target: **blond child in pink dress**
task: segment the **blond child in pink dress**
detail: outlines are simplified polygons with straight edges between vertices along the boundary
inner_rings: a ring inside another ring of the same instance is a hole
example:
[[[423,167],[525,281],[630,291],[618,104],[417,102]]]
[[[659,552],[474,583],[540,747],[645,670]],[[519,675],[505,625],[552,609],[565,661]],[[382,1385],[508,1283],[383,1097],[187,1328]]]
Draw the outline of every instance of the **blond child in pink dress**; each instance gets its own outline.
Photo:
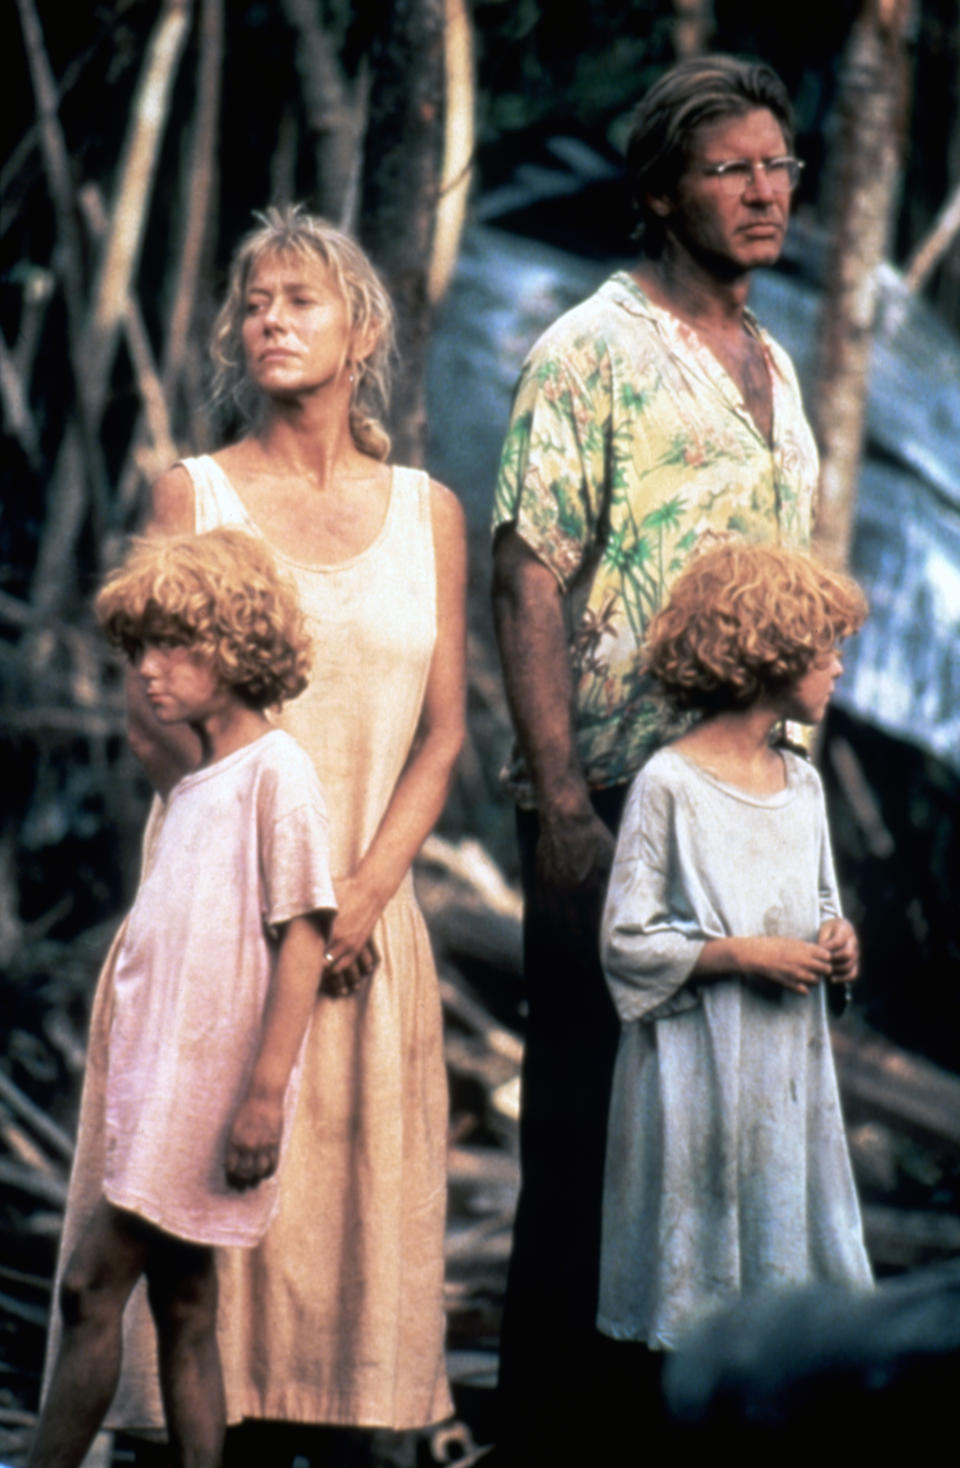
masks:
[[[192,1468],[216,1468],[222,1458],[224,1398],[216,1335],[215,1245],[251,1247],[262,1239],[277,1205],[280,1163],[296,1100],[300,1056],[324,965],[325,933],[336,905],[329,873],[326,808],[313,763],[291,736],[269,724],[264,711],[305,687],[309,645],[294,590],[280,579],[265,545],[238,530],[141,541],[97,597],[96,613],[110,640],[126,652],[160,721],[191,726],[204,747],[201,764],[172,788],[151,841],[141,886],[121,937],[117,956],[106,1087],[106,1157],[100,1201],[64,1272],[61,1292],[62,1338],[30,1461],[37,1468],[67,1468],[80,1463],[108,1408],[120,1374],[123,1309],[137,1281],[144,1275],[157,1332],[161,1392],[174,1461]]]

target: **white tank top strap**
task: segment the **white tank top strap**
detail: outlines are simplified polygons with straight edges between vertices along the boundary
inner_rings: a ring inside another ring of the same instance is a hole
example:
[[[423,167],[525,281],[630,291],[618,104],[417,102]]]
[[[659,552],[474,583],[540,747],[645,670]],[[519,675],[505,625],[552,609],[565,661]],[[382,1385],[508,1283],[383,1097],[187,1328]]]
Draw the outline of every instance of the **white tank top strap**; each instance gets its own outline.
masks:
[[[397,466],[394,470],[394,481],[391,508],[389,514],[392,546],[402,557],[400,564],[406,563],[409,571],[417,575],[435,622],[436,594],[436,571],[429,476],[424,470]],[[391,547],[384,543],[383,554],[389,558]]]
[[[429,477],[424,470],[398,466],[394,470],[395,479],[394,492],[400,494],[400,501],[407,518],[408,525],[413,524],[421,534],[426,534],[428,541],[432,546],[432,527]]]
[[[429,477],[424,470],[398,466],[393,469],[391,496],[385,523],[371,545],[350,561],[329,566],[302,567],[317,574],[347,577],[352,573],[368,576],[374,572],[379,556],[394,565],[406,565],[409,573],[418,574],[424,587],[433,587],[431,601],[435,602],[435,566]],[[183,458],[180,463],[190,476],[195,492],[195,529],[198,534],[223,525],[237,526],[262,539],[263,533],[249,514],[225,472],[210,455]],[[280,555],[281,562],[290,560]]]
[[[183,458],[180,463],[190,476],[195,491],[195,531],[201,533],[222,525],[241,526],[249,530],[255,530],[243,504],[225,473],[210,455]]]

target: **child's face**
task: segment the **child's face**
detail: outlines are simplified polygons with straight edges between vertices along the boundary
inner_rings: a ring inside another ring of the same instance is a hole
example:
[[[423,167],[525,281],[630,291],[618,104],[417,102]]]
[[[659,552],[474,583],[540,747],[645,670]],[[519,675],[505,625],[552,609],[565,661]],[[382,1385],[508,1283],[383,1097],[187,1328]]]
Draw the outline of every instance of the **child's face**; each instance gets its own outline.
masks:
[[[158,719],[165,724],[183,721],[196,723],[229,707],[235,700],[233,692],[217,675],[207,657],[189,646],[146,642],[131,661],[143,683],[146,695]]]
[[[820,657],[794,685],[787,695],[783,716],[801,723],[818,724],[824,717],[836,682],[843,670],[843,662],[839,650],[835,648]]]

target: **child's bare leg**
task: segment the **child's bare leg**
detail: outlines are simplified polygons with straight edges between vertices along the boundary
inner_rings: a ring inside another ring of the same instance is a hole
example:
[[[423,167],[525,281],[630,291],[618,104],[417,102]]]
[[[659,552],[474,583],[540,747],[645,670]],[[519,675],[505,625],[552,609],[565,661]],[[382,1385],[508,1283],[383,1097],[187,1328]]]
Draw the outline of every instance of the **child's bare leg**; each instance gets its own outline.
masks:
[[[149,1245],[140,1222],[102,1199],[63,1274],[60,1293],[63,1336],[29,1460],[31,1468],[72,1468],[81,1463],[114,1396],[120,1371],[123,1310],[134,1286],[145,1268]]]
[[[214,1250],[164,1236],[162,1244],[153,1252],[147,1269],[150,1304],[157,1328],[160,1381],[173,1461],[179,1468],[220,1468],[225,1430],[225,1404],[221,1369],[216,1337],[217,1283]]]

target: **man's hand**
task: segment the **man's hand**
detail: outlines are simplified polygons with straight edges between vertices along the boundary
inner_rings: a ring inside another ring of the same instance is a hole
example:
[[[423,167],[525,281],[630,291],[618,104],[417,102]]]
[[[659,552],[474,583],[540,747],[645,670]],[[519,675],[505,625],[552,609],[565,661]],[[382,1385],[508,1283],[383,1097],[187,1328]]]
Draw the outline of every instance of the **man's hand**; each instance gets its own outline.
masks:
[[[859,944],[856,932],[849,920],[837,917],[829,919],[822,924],[818,934],[817,942],[829,951],[831,959],[831,981],[839,983],[849,983],[855,981],[859,973]]]
[[[576,817],[545,814],[541,816],[539,837],[536,854],[537,878],[543,887],[560,895],[605,889],[613,861],[615,846],[614,837],[601,819],[590,812]]]
[[[589,809],[576,816],[542,813],[536,855],[536,881],[541,904],[548,913],[556,913],[558,921],[569,929],[574,929],[592,945],[596,945],[601,912],[615,850],[615,840],[606,825]]]

